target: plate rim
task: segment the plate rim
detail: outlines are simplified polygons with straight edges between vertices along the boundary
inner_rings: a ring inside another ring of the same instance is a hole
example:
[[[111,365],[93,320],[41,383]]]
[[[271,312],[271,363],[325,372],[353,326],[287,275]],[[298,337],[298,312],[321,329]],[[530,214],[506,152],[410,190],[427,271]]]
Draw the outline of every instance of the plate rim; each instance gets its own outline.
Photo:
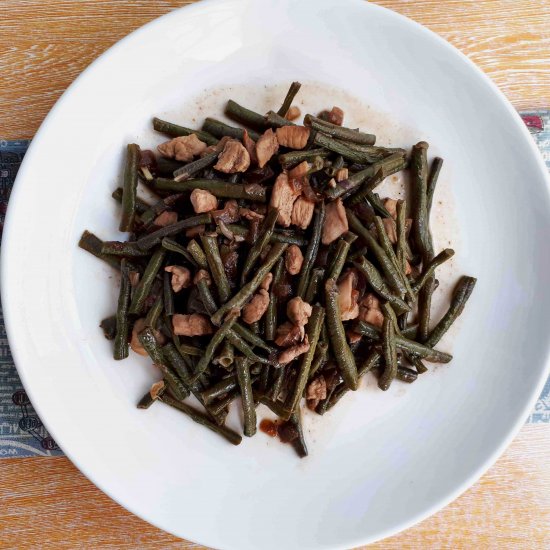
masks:
[[[146,23],[125,36],[102,53],[81,72],[62,94],[48,113],[33,137],[15,181],[6,214],[2,239],[3,252],[0,263],[0,290],[6,333],[14,362],[24,388],[42,422],[68,458],[85,477],[116,503],[146,522],[176,537],[182,538],[162,525],[162,521],[145,517],[134,509],[133,505],[123,497],[117,497],[99,480],[92,478],[93,474],[80,464],[76,453],[61,443],[55,428],[42,416],[39,395],[34,393],[27,369],[18,358],[23,335],[17,336],[20,329],[12,320],[12,309],[16,307],[9,295],[6,283],[9,277],[9,264],[7,260],[16,241],[11,235],[17,219],[17,205],[24,197],[23,184],[27,167],[31,165],[34,151],[39,148],[51,120],[69,96],[77,92],[81,81],[111,57],[118,50],[150,29],[178,15],[183,9],[187,12],[204,10],[222,3],[227,7],[227,0],[203,0],[179,7]],[[516,436],[532,409],[550,374],[550,354],[548,354],[539,380],[515,422],[508,430],[506,435],[490,454],[488,458],[461,483],[425,511],[414,514],[398,525],[384,530],[373,536],[354,539],[336,546],[319,544],[318,548],[344,549],[374,543],[402,532],[421,522],[447,506],[477,482],[498,459]],[[408,17],[383,6],[363,0],[345,0],[349,4],[361,5],[363,9],[384,12],[386,16],[402,22],[414,28],[416,32],[429,36],[441,47],[458,56],[470,67],[505,107],[507,111],[515,121],[518,131],[528,143],[537,160],[538,167],[546,183],[546,192],[550,197],[550,175],[535,143],[517,111],[505,95],[487,74],[462,52],[438,34]],[[190,541],[216,548],[214,544],[209,544],[209,536],[200,541]],[[248,0],[233,0],[240,4]]]

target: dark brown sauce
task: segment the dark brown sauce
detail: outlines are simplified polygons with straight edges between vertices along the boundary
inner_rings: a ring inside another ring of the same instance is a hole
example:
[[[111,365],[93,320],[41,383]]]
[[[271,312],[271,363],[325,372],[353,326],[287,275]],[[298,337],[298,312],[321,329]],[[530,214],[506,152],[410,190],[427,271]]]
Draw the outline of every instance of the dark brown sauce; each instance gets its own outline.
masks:
[[[278,433],[278,426],[276,422],[269,419],[263,419],[260,423],[259,427],[261,431],[271,437],[276,437]]]

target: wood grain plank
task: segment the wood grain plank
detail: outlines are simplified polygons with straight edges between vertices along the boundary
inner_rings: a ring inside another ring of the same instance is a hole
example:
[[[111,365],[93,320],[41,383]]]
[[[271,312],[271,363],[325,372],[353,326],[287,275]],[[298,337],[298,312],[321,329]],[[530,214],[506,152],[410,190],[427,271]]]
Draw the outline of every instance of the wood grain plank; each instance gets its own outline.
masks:
[[[175,538],[151,526],[129,513],[98,490],[65,458],[0,459],[0,548],[15,548],[22,550],[29,548],[58,549],[90,548],[115,549],[185,549],[202,547]],[[548,546],[550,519],[550,468],[546,467],[550,453],[550,428],[546,425],[526,425],[502,457],[476,485],[439,513],[403,533],[368,547],[374,550],[423,550],[448,548],[459,549],[463,548],[539,550]]]
[[[106,0],[80,2],[73,0],[55,0],[45,3],[40,0],[10,0],[9,9],[4,10],[0,40],[0,105],[2,138],[32,137],[40,123],[67,86],[100,54],[125,35],[150,20],[188,2],[175,0],[163,0],[152,2],[137,0],[128,5],[124,1]],[[466,54],[491,76],[517,108],[550,106],[550,3],[546,0],[447,0],[443,10],[438,0],[405,1],[381,0],[376,3],[403,13],[438,33]]]
[[[128,33],[154,18],[189,2],[178,0],[88,0],[9,0],[1,8],[0,59],[0,137],[5,138],[32,137],[44,117],[65,89],[95,58]],[[118,506],[81,475],[67,459],[0,459],[0,548],[106,548],[201,548],[155,529]],[[404,533],[370,547],[382,550],[404,549],[481,548],[531,549],[548,547],[550,516],[550,425],[526,425],[505,454],[475,486],[442,511]],[[550,2],[546,0],[391,0],[378,0],[377,3],[406,15],[441,35],[473,60],[494,80],[517,108],[550,107]]]

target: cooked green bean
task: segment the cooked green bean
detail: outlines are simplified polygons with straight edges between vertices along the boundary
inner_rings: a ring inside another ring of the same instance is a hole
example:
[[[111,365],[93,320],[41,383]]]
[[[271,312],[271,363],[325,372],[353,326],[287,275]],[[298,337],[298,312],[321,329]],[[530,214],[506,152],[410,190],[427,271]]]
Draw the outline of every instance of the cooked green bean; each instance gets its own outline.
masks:
[[[436,350],[429,346],[409,339],[403,336],[395,335],[395,342],[397,347],[432,362],[441,363],[447,363],[451,361],[452,357],[450,354]],[[380,329],[362,321],[358,321],[354,326],[354,331],[367,336],[374,340],[378,340],[380,336]]]
[[[318,253],[319,247],[321,241],[322,231],[326,215],[325,203],[323,201],[316,212],[313,224],[312,234],[306,250],[300,274],[297,291],[297,296],[304,298],[309,282],[310,273]]]
[[[195,368],[192,380],[193,381],[197,379],[201,373],[205,372],[214,355],[215,351],[227,336],[237,319],[237,315],[229,315],[227,319],[211,338],[204,352],[204,355],[199,360]]]
[[[354,186],[354,191],[352,195],[347,199],[347,204],[351,206],[358,204],[360,202],[365,200],[367,196],[371,193],[373,189],[383,182],[386,177],[382,168],[379,168],[372,177],[370,177],[364,181],[358,189]]]
[[[270,208],[263,222],[257,239],[253,244],[249,251],[242,268],[240,284],[244,285],[248,276],[256,261],[260,256],[265,247],[268,243],[273,232],[279,214],[279,210],[275,208]]]
[[[89,231],[85,230],[82,235],[79,241],[78,246],[82,249],[90,253],[99,259],[103,260],[112,267],[118,270],[120,269],[120,261],[118,258],[103,254],[102,251],[103,241]]]
[[[285,379],[287,369],[284,364],[283,366],[275,370],[273,383],[268,393],[269,398],[274,402],[277,402],[281,393]],[[281,410],[284,411],[283,415],[287,414],[282,405],[281,406]]]
[[[285,408],[292,413],[296,411],[298,407],[307,383],[310,371],[314,357],[322,326],[325,316],[325,312],[323,308],[319,306],[313,306],[312,313],[306,326],[309,345],[309,350],[301,356],[300,363],[297,371],[297,375],[292,390],[288,395],[285,402]]]
[[[236,139],[241,140],[243,139],[244,129],[235,127],[226,124],[218,120],[209,117],[205,119],[203,126],[203,131],[207,132],[221,139],[226,136]],[[248,130],[249,137],[256,141],[259,139],[260,135],[256,132],[252,130]]]
[[[164,237],[161,242],[161,246],[168,251],[173,252],[179,254],[185,258],[192,266],[197,267],[198,265],[193,255],[181,245],[175,241],[167,237]]]
[[[311,381],[315,377],[316,373],[322,369],[326,363],[328,358],[327,355],[329,346],[327,342],[323,341],[320,337],[315,351],[315,353],[310,370],[308,380]]]
[[[376,258],[381,268],[388,280],[389,286],[401,295],[405,294],[406,290],[402,274],[398,271],[393,262],[371,234],[363,225],[351,210],[346,209],[346,214],[350,228],[363,239]]]
[[[253,363],[268,365],[272,363],[270,360],[256,354],[248,344],[243,337],[242,337],[234,330],[230,330],[226,337],[229,342],[239,351],[247,358]],[[237,326],[237,323],[234,325]]]
[[[235,389],[228,393],[217,401],[212,402],[209,406],[209,410],[210,414],[215,415],[221,414],[225,410],[229,407],[229,405],[239,397],[240,393],[238,389]]]
[[[171,391],[175,398],[181,401],[185,400],[190,395],[190,391],[172,369],[168,366],[162,363],[155,364],[161,371],[163,375],[165,381],[170,391]]]
[[[407,248],[406,225],[406,201],[398,201],[396,207],[397,216],[396,217],[396,233],[397,237],[396,252],[397,261],[402,274],[406,274],[407,268]]]
[[[385,207],[383,203],[378,194],[371,191],[369,191],[366,197],[368,203],[376,213],[380,216],[384,218],[391,218],[392,216]]]
[[[225,426],[219,426],[207,416],[186,404],[175,400],[164,394],[160,399],[160,400],[170,406],[184,413],[194,421],[199,424],[222,436],[228,441],[234,445],[239,445],[243,438],[238,434]]]
[[[226,272],[221,258],[216,236],[210,234],[201,235],[202,246],[204,250],[212,277],[217,288],[220,301],[223,303],[227,302],[231,294],[231,290]]]
[[[194,134],[202,141],[208,145],[214,145],[219,142],[217,138],[207,132],[203,131],[194,130],[165,121],[155,117],[153,120],[153,126],[155,130],[173,137],[185,136]]]
[[[308,161],[316,157],[326,158],[332,153],[324,148],[319,148],[317,149],[311,149],[307,150],[293,151],[279,155],[278,160],[282,167],[286,169],[296,165],[305,160]]]
[[[301,87],[301,82],[293,82],[290,87],[280,108],[277,112],[278,116],[285,117],[292,104],[293,101],[299,91]]]
[[[413,370],[406,367],[399,366],[396,373],[396,378],[401,381],[408,383],[411,383],[417,380],[418,374]]]
[[[122,206],[121,219],[119,227],[120,231],[125,232],[131,232],[134,228],[134,222],[136,211],[137,188],[138,178],[138,172],[140,160],[140,147],[136,144],[128,144],[127,149],[126,163],[124,173],[123,187]]]
[[[227,103],[225,109],[225,115],[229,118],[246,126],[252,127],[261,130],[266,127],[264,115],[255,112],[242,106],[230,99]]]
[[[152,328],[146,328],[138,334],[138,338],[143,347],[148,354],[154,364],[159,364],[163,363],[163,358],[162,351],[155,337],[154,332]]]
[[[329,266],[327,279],[331,278],[337,281],[346,262],[349,251],[351,245],[343,238],[338,240],[331,265]]]
[[[382,348],[385,365],[383,372],[379,379],[378,384],[380,388],[384,391],[388,390],[397,373],[398,365],[394,326],[392,320],[389,316],[385,315],[384,319],[383,330]]]
[[[323,283],[325,275],[325,268],[314,268],[311,272],[309,283],[304,297],[304,301],[310,304],[314,303],[318,299],[318,295]]]
[[[325,296],[327,320],[329,334],[332,347],[343,378],[347,386],[352,390],[356,390],[358,386],[357,368],[353,354],[347,342],[346,337],[345,330],[341,320],[340,308],[338,300],[338,288],[334,279],[328,279],[325,285]]]
[[[298,407],[290,416],[288,421],[296,431],[298,435],[298,437],[292,441],[292,444],[297,453],[300,458],[305,458],[308,454],[307,446],[306,444],[302,426],[301,416],[301,412]]]
[[[317,132],[313,138],[313,142],[316,146],[323,147],[339,155],[352,162],[360,164],[365,164],[369,163],[369,156],[365,153],[351,149],[345,144],[323,133]]]
[[[284,273],[284,259],[280,257],[275,265],[272,283],[270,289],[270,299],[265,316],[265,337],[267,341],[273,341],[275,338],[277,323],[277,317],[278,297],[276,291]]]
[[[138,315],[142,313],[145,301],[148,296],[154,281],[160,269],[165,257],[165,250],[158,248],[152,256],[143,274],[134,290],[130,304],[129,313]]]
[[[154,329],[156,326],[160,316],[164,309],[163,295],[159,295],[150,309],[147,314],[145,320],[145,326],[149,327]]]
[[[101,253],[104,254],[116,256],[139,257],[148,256],[150,252],[142,250],[138,247],[136,242],[130,241],[123,242],[117,241],[106,241],[102,244]]]
[[[150,205],[142,199],[140,197],[136,197],[136,201],[135,208],[136,214],[140,215],[147,211],[150,207]],[[123,190],[120,186],[111,195],[116,201],[120,203],[122,202]]]
[[[199,189],[207,191],[219,198],[238,199],[243,199],[262,203],[266,203],[266,188],[258,184],[233,184],[221,180],[209,179],[193,179],[182,181],[171,180],[169,179],[157,178],[154,183],[155,189],[178,192],[192,191],[195,189]]]
[[[208,264],[206,256],[203,250],[196,240],[193,239],[189,241],[187,246],[187,250],[191,255],[195,262],[200,268],[204,269],[208,269]]]
[[[374,220],[377,233],[378,241],[380,244],[383,251],[393,264],[396,272],[401,278],[405,292],[409,298],[409,299],[414,300],[414,293],[408,279],[402,270],[394,250],[391,242],[380,217],[376,216]]]
[[[432,207],[433,199],[439,176],[443,163],[443,159],[439,157],[435,157],[432,162],[429,172],[427,184],[427,195],[426,206],[428,221],[429,219]]]
[[[224,396],[238,387],[238,382],[235,376],[231,375],[223,379],[200,393],[205,403],[209,403],[216,399]]]
[[[426,347],[432,347],[436,345],[454,322],[463,311],[466,304],[472,293],[478,279],[467,276],[462,276],[458,282],[453,292],[450,307],[443,317],[431,332],[425,343]]]
[[[120,286],[116,316],[116,330],[114,340],[114,360],[121,360],[127,357],[129,353],[129,345],[128,341],[129,333],[129,322],[128,318],[131,288],[129,276],[129,269],[126,260],[121,260],[121,277]]]
[[[217,363],[225,369],[229,369],[233,365],[234,361],[234,346],[230,342],[226,340],[223,345],[219,355],[216,359]]]
[[[165,391],[165,384],[163,380],[162,380],[154,384],[153,384],[149,391],[140,399],[137,405],[137,408],[142,409],[148,409]]]
[[[279,128],[285,126],[291,126],[295,125],[293,122],[281,116],[277,113],[273,111],[268,111],[264,118],[266,126],[273,128]]]
[[[367,145],[374,145],[376,140],[376,136],[334,124],[308,114],[304,118],[304,124],[318,131],[340,140]]]
[[[163,227],[138,239],[137,243],[139,247],[145,250],[148,250],[159,244],[164,237],[168,237],[176,235],[187,229],[201,225],[211,223],[211,218],[210,214],[200,214]]]
[[[414,355],[410,354],[406,354],[406,357],[409,362],[414,366],[418,374],[422,374],[428,370],[420,358]]]
[[[217,150],[194,161],[188,163],[173,172],[173,179],[176,181],[184,181],[205,169],[216,163],[219,153]]]
[[[384,282],[382,277],[374,265],[363,256],[359,261],[354,262],[354,266],[362,273],[364,274],[370,286],[371,286],[375,293],[392,304],[395,308],[398,314],[400,314],[411,311],[411,307],[403,300],[391,292],[391,291]]]
[[[308,240],[301,236],[288,232],[284,230],[275,230],[270,239],[270,243],[279,243],[294,244],[300,247],[306,246],[308,244]]]
[[[273,347],[267,344],[262,338],[262,337],[254,333],[241,323],[237,322],[233,328],[233,332],[254,346],[258,347],[268,352],[268,353],[272,353],[276,351]]]
[[[176,345],[170,342],[162,348],[162,356],[186,387],[190,387],[189,381],[191,377],[191,370],[185,356],[181,354]]]
[[[196,284],[202,302],[207,313],[211,315],[216,311],[218,307],[212,294],[209,287],[209,284],[205,278],[199,280]]]
[[[244,435],[251,438],[256,432],[257,428],[256,424],[257,420],[252,389],[251,377],[249,368],[251,363],[248,359],[238,357],[235,365],[238,383],[240,388],[244,422]]]
[[[278,259],[285,251],[288,245],[285,243],[275,243],[271,248],[263,264],[257,269],[253,278],[246,284],[228,301],[219,308],[217,312],[212,316],[211,321],[216,325],[220,325],[225,314],[232,309],[241,309],[259,287],[265,277],[271,270]]]
[[[428,144],[425,142],[420,142],[413,147],[411,158],[411,164],[412,182],[411,186],[412,198],[412,207],[411,212],[413,221],[411,230],[414,241],[419,252],[424,256],[434,254],[430,247],[429,222],[427,212],[427,180],[428,176],[427,159],[427,154]]]
[[[417,292],[424,287],[428,280],[434,276],[436,268],[454,256],[454,249],[445,249],[431,260],[429,264],[426,266],[424,271],[419,279],[413,283],[412,287],[414,292],[418,293]]]

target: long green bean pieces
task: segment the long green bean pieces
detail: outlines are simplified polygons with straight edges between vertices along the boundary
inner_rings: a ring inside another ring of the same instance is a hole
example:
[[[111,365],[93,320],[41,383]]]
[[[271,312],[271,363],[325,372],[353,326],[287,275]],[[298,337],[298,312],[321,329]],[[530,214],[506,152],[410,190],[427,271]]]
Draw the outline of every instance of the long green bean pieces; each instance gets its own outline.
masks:
[[[119,228],[128,234],[126,241],[103,241],[86,230],[77,244],[121,273],[118,302],[100,325],[106,339],[113,343],[113,359],[125,359],[132,351],[149,357],[156,373],[146,394],[134,396],[141,410],[168,404],[234,445],[241,443],[241,435],[224,426],[231,408],[240,407],[241,433],[250,438],[258,429],[268,431],[262,414],[277,415],[278,424],[270,427],[302,457],[308,454],[302,423],[303,404],[320,416],[329,412],[347,393],[358,389],[361,378],[375,376],[382,391],[391,391],[396,384],[416,382],[432,363],[448,363],[453,356],[435,347],[463,310],[474,289],[476,278],[465,276],[458,281],[446,314],[432,323],[432,295],[439,284],[435,270],[454,255],[453,249],[435,250],[429,222],[443,159],[428,159],[428,143],[418,142],[410,154],[404,149],[375,144],[375,136],[343,122],[343,111],[336,107],[317,116],[307,113],[301,126],[298,109],[289,112],[302,85],[295,81],[273,109],[258,113],[232,99],[226,103],[225,113],[238,127],[207,117],[201,130],[154,118],[153,129],[171,139],[160,147],[161,156],[131,143],[126,149],[123,185],[111,194],[119,204]],[[380,189],[394,188],[408,177],[397,201],[380,193]],[[159,196],[141,198],[142,186]],[[199,409],[187,404],[188,397],[197,400]],[[388,177],[400,171],[398,180]]]

